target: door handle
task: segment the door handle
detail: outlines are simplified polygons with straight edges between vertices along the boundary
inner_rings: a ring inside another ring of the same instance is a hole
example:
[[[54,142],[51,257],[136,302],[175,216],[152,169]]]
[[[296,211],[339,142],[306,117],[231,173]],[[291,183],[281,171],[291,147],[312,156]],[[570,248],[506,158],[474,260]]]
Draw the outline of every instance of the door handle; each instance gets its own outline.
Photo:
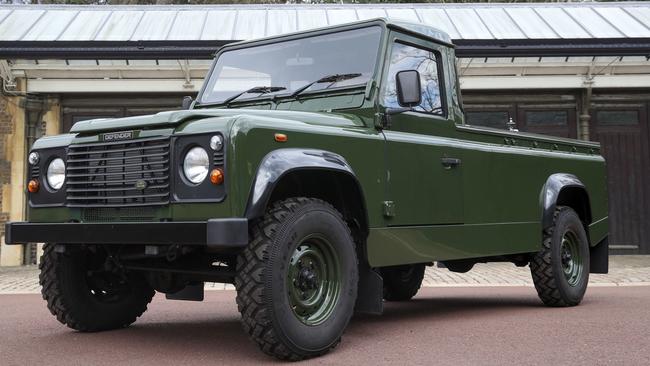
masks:
[[[441,163],[445,169],[450,169],[454,167],[459,166],[461,163],[461,159],[456,158],[444,157],[442,158],[441,159]]]

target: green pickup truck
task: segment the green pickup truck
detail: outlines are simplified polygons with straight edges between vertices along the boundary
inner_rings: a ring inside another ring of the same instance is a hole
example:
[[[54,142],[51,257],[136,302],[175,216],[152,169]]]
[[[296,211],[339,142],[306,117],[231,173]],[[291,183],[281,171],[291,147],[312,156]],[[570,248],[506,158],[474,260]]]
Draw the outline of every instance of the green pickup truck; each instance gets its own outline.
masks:
[[[529,267],[540,299],[549,306],[575,306],[585,295],[589,274],[608,272],[608,226],[605,163],[598,144],[518,132],[505,122],[503,130],[465,124],[453,46],[444,32],[419,24],[376,19],[224,46],[220,50],[196,100],[184,100],[185,109],[144,116],[76,122],[69,134],[40,138],[30,151],[27,184],[30,220],[6,224],[6,244],[45,242],[40,281],[47,306],[59,321],[76,330],[90,332],[126,327],[145,311],[156,290],[175,300],[203,300],[204,282],[234,283],[244,330],[265,353],[288,361],[322,355],[337,345],[354,312],[381,313],[384,301],[408,301],[419,290],[426,266],[435,262],[453,272],[467,272],[477,263],[503,261]]]

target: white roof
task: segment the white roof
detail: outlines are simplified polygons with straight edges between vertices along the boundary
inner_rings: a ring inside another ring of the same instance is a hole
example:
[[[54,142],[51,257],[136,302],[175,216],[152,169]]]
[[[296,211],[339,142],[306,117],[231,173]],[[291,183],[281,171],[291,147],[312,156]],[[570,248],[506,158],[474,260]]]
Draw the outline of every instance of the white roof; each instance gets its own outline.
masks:
[[[650,4],[642,2],[614,2],[606,3],[433,4],[275,5],[205,5],[183,6],[100,6],[30,5],[0,5],[0,41],[213,41],[229,41],[251,39],[378,17],[419,22],[436,27],[448,33],[453,40],[562,39],[650,38]]]

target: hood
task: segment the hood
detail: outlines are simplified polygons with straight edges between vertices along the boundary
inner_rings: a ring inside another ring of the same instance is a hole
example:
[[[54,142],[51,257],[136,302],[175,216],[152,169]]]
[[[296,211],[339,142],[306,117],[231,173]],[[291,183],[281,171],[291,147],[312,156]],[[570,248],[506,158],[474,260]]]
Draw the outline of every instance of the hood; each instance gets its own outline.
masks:
[[[360,127],[365,125],[358,116],[347,114],[335,113],[270,110],[240,109],[197,109],[195,110],[186,110],[162,112],[152,115],[139,116],[111,119],[96,119],[77,122],[71,129],[70,133],[89,133],[122,130],[127,129],[156,128],[175,127],[185,122],[215,117],[260,116],[289,120],[293,120],[309,124],[346,127]]]

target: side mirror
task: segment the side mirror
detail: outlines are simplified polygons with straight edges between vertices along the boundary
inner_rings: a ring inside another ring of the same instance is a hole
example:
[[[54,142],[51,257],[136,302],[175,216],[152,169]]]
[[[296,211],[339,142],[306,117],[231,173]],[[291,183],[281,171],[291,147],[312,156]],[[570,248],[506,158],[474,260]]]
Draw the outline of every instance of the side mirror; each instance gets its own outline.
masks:
[[[184,96],[182,102],[182,107],[180,107],[184,110],[189,110],[194,100],[193,99],[191,96]]]
[[[404,70],[406,71],[401,71],[396,74],[396,88],[399,105],[405,107],[413,107],[419,105],[421,101],[421,88],[419,71],[414,70]]]

